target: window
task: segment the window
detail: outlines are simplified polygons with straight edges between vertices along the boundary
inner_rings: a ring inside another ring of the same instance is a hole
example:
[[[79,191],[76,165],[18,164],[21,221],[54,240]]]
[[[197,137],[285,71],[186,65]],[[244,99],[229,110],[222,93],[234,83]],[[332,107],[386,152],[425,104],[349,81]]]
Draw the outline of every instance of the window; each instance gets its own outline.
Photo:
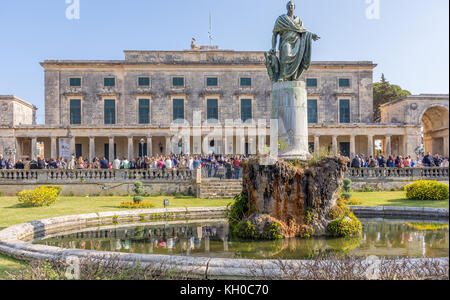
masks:
[[[107,87],[115,87],[115,78],[113,77],[109,78],[104,78],[104,86]]]
[[[310,124],[314,124],[318,123],[318,111],[317,100],[315,99],[308,99],[307,105],[308,117],[308,123]]]
[[[75,157],[78,158],[82,157],[82,144],[76,144],[75,147]]]
[[[207,120],[218,120],[218,99],[207,99]]]
[[[315,78],[307,78],[306,83],[307,83],[307,87],[317,87],[318,83],[317,85],[317,79]]]
[[[109,159],[109,144],[104,144],[104,151],[105,155],[104,157],[108,159]],[[117,157],[117,144],[114,144],[114,154],[112,158],[113,158],[113,159]]]
[[[340,154],[343,156],[348,157],[350,157],[350,143],[348,142],[341,142],[339,145]]]
[[[217,87],[218,85],[218,78],[216,77],[209,77],[206,79],[207,87]]]
[[[350,87],[350,79],[346,78],[340,78],[339,81],[339,87]]]
[[[74,99],[70,100],[70,124],[73,125],[80,125],[81,123],[81,100],[72,100]]]
[[[149,124],[150,122],[150,117],[149,119],[150,111],[150,100],[148,99],[139,99],[139,124]]]
[[[116,122],[116,117],[115,100],[104,100],[104,123],[107,125],[114,125]]]
[[[81,78],[71,78],[69,79],[70,85],[70,87],[81,87]]]
[[[315,151],[315,143],[313,142],[309,142],[308,145],[309,151],[312,155]]]
[[[184,87],[185,85],[184,77],[173,77],[172,80],[172,86],[175,87]]]
[[[341,99],[339,103],[339,107],[340,123],[350,123],[350,100],[346,99]]]
[[[173,121],[176,122],[183,122],[184,120],[184,99],[173,99]]]
[[[241,79],[240,77],[240,86],[243,87],[251,87],[252,83],[252,82],[251,78],[246,77],[242,77]]]
[[[247,121],[252,119],[252,100],[250,99],[241,99],[241,118],[244,123]]]
[[[138,79],[138,83],[139,87],[149,87],[150,85],[150,78],[148,77],[139,77]]]

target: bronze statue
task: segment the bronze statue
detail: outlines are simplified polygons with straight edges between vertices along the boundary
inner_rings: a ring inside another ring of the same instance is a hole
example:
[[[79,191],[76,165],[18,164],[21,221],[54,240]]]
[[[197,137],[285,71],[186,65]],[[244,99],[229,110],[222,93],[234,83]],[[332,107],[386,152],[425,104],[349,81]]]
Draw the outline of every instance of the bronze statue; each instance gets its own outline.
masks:
[[[273,82],[284,81],[298,81],[303,73],[309,68],[311,61],[312,40],[316,41],[321,38],[313,33],[309,32],[303,27],[303,23],[300,18],[294,15],[295,5],[294,1],[289,1],[287,5],[287,14],[280,16],[276,21],[273,32],[272,44],[272,48],[266,55],[266,66],[268,70],[269,76]],[[280,36],[279,51],[279,59],[276,54],[276,50],[278,35]]]

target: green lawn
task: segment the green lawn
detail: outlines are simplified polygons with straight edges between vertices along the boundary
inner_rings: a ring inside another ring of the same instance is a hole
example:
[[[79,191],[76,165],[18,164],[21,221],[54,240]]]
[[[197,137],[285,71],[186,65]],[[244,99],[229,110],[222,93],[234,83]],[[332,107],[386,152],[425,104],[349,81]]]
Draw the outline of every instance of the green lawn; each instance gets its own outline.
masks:
[[[389,206],[412,207],[420,207],[443,208],[449,208],[449,200],[439,201],[430,201],[410,200],[406,199],[406,193],[402,191],[397,192],[352,192],[352,197],[361,200],[362,202],[361,206]]]
[[[34,220],[44,219],[58,216],[88,213],[106,211],[116,211],[125,210],[118,208],[121,202],[128,201],[132,201],[132,197],[92,197],[88,198],[80,197],[63,197],[55,204],[50,207],[34,208],[24,208],[17,206],[17,197],[0,197],[0,229],[13,225]],[[407,200],[404,192],[378,192],[368,193],[352,192],[353,198],[361,200],[363,206],[399,206],[422,207],[449,208],[449,201],[415,201]],[[178,196],[172,197],[160,196],[145,199],[154,203],[156,208],[162,208],[164,199],[170,199],[170,207],[213,207],[226,206],[233,200],[227,199],[211,200],[201,199],[185,196]],[[0,255],[0,279],[7,279],[5,271],[11,272],[20,268],[24,264],[16,260]]]

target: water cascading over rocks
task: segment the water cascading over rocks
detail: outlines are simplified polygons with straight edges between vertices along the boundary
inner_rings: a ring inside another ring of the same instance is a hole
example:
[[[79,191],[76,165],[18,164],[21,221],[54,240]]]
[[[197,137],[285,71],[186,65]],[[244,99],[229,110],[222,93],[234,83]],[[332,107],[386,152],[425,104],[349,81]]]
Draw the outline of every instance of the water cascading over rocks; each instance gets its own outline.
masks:
[[[243,163],[243,192],[241,196],[248,201],[248,211],[244,212],[244,221],[253,231],[253,238],[271,238],[273,234],[283,237],[306,237],[328,235],[327,227],[333,218],[330,212],[337,204],[339,188],[342,184],[347,167],[347,159],[339,157],[332,157],[324,159],[313,166],[303,166],[281,160],[272,165],[263,165],[259,159],[252,159]],[[241,232],[246,231],[240,228]],[[241,234],[245,238],[245,233]]]

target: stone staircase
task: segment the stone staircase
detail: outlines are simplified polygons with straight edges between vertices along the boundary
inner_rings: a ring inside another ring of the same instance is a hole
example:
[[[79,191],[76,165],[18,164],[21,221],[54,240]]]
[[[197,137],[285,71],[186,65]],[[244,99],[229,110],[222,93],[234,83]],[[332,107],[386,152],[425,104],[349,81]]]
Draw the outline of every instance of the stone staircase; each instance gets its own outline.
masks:
[[[238,194],[242,192],[242,184],[243,184],[242,180],[238,180],[234,179],[235,180],[207,179],[203,178],[201,183],[198,187],[198,197],[202,199],[232,199]]]

